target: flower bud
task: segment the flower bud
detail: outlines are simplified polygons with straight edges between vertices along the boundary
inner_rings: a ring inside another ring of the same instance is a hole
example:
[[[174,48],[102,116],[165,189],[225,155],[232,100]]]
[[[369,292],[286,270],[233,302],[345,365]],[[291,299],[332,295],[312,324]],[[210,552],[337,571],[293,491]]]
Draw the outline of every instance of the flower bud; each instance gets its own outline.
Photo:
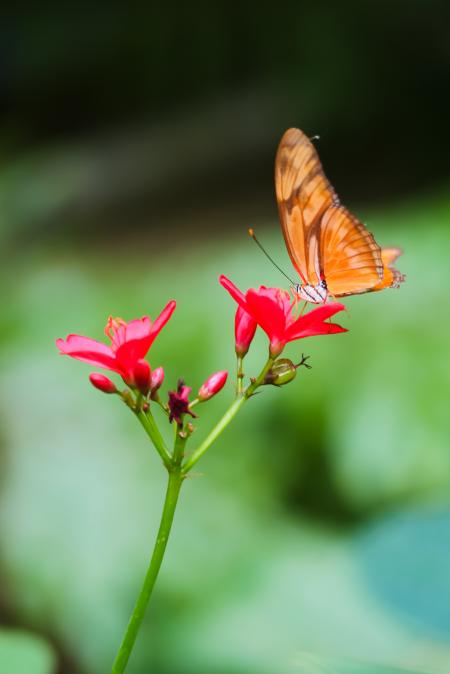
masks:
[[[211,375],[203,384],[199,390],[198,394],[198,398],[200,402],[206,401],[218,393],[222,389],[226,382],[228,375],[228,371],[220,371]]]
[[[136,411],[136,402],[133,396],[129,390],[125,388],[120,394],[123,401],[131,410]]]
[[[274,363],[264,379],[264,384],[269,384],[277,386],[281,386],[290,382],[295,378],[297,372],[296,367],[292,361],[288,359],[279,359]]]
[[[133,371],[134,379],[135,384],[138,389],[143,395],[147,395],[151,387],[151,380],[152,378],[150,366],[146,360],[142,359],[137,362],[135,366]]]
[[[115,385],[109,378],[102,374],[98,373],[91,373],[89,376],[89,380],[94,387],[103,392],[109,394],[118,393]]]
[[[241,358],[245,356],[248,351],[256,330],[257,324],[254,318],[239,306],[235,316],[235,346],[236,354]]]
[[[164,370],[161,366],[152,371],[151,376],[151,388],[152,394],[156,392],[160,387],[163,383],[165,375]]]

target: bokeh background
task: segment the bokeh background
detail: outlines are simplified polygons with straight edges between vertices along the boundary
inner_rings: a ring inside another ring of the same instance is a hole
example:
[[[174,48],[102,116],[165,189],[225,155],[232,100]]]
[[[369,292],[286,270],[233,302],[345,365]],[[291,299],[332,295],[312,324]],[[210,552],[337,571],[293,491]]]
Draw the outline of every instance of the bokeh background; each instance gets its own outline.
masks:
[[[177,298],[178,309],[152,350],[151,363],[165,366],[168,388],[182,375],[195,388],[214,370],[234,367],[232,302],[216,280],[224,272],[242,287],[286,283],[245,234],[251,225],[289,274],[291,269],[279,230],[273,186],[273,160],[279,137],[291,125],[315,135],[326,171],[344,202],[368,225],[382,245],[400,245],[406,250],[399,266],[409,276],[402,289],[348,299],[347,335],[313,339],[289,346],[288,355],[310,354],[313,367],[284,389],[267,389],[250,403],[200,464],[201,475],[186,483],[161,577],[128,670],[132,674],[391,674],[401,672],[447,674],[450,670],[450,465],[449,362],[450,148],[448,91],[450,70],[449,14],[446,2],[316,2],[305,3],[51,3],[3,9],[0,27],[0,243],[2,255],[0,489],[0,671],[6,674],[91,674],[108,671],[145,571],[159,515],[166,476],[140,429],[119,402],[95,391],[86,380],[91,368],[57,356],[53,340],[72,331],[100,338],[107,316],[155,316],[169,299]],[[232,385],[202,409],[197,434],[199,440],[233,397]],[[247,373],[255,375],[267,347],[260,334],[248,359]]]

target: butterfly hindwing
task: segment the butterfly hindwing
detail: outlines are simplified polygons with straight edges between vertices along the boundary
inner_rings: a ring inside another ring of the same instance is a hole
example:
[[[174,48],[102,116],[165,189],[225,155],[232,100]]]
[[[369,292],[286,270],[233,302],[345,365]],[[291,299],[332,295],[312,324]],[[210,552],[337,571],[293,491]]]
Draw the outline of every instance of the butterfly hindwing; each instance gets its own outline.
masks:
[[[398,257],[403,253],[402,249],[394,247],[389,248],[384,248],[381,250],[381,254],[383,265],[383,277],[381,281],[370,290],[375,291],[391,287],[399,287],[400,283],[405,280],[405,276],[393,266]]]
[[[381,249],[376,243],[372,234],[343,206],[339,205],[329,209],[323,218],[321,230],[321,247],[324,275],[329,293],[333,296],[338,297],[345,295],[366,292],[382,280],[383,276],[383,265],[381,257]]]

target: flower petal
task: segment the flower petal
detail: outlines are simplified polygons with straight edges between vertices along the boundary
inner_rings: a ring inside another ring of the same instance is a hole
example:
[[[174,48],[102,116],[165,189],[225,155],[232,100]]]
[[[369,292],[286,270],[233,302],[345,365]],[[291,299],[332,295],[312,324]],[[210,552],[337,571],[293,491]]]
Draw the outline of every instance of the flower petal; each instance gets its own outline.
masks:
[[[287,340],[290,341],[304,337],[322,334],[332,334],[338,332],[346,332],[347,330],[335,324],[323,323],[326,319],[345,309],[345,306],[340,303],[334,302],[332,303],[323,305],[314,309],[306,314],[297,318],[289,327],[286,333]]]
[[[271,341],[274,340],[281,342],[285,341],[286,317],[283,307],[274,296],[266,293],[262,294],[261,289],[258,291],[251,289],[246,293],[247,305],[247,310],[266,333]]]
[[[120,367],[116,361],[115,355],[111,348],[104,344],[93,339],[78,335],[70,334],[65,340],[61,339],[56,339],[56,344],[62,355],[67,355],[75,359],[85,362],[117,372],[121,373]]]
[[[247,304],[246,297],[226,276],[222,275],[219,278],[220,284],[229,292],[232,297],[242,308],[242,309],[247,310]]]
[[[288,341],[292,341],[300,338],[304,338],[312,336],[331,334],[343,333],[349,331],[338,324],[322,322],[324,323],[314,325],[310,328],[307,328],[297,335],[293,337],[290,337]]]
[[[163,327],[164,327],[171,317],[176,307],[176,301],[171,299],[153,323],[151,327],[150,334],[152,338],[150,344],[152,343]]]
[[[130,341],[135,339],[140,340],[145,338],[149,336],[152,326],[149,316],[145,316],[140,319],[133,320],[126,324],[126,328],[125,341]]]
[[[270,287],[260,286],[257,292],[259,295],[268,297],[273,301],[281,308],[283,312],[286,317],[292,312],[292,306],[290,296],[288,292],[280,288],[276,288]]]

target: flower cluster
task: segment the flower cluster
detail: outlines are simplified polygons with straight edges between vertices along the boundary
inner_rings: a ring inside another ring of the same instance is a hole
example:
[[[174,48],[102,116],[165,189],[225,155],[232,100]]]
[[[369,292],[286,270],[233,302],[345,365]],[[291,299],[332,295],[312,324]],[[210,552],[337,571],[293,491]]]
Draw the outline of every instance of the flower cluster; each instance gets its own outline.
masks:
[[[219,280],[223,287],[227,290],[238,305],[235,321],[235,333],[236,353],[241,356],[246,354],[258,325],[264,330],[269,338],[270,344],[269,348],[271,356],[276,357],[281,353],[288,342],[311,336],[345,332],[347,330],[336,324],[325,322],[328,318],[345,309],[344,305],[337,302],[326,304],[315,309],[302,316],[296,317],[294,313],[296,302],[292,302],[288,292],[278,288],[269,288],[262,286],[257,289],[250,289],[244,294],[226,277],[222,275]]]
[[[278,288],[268,288],[262,285],[257,289],[250,289],[245,293],[239,290],[225,275],[219,277],[220,283],[229,293],[238,305],[235,317],[235,349],[238,360],[238,390],[242,391],[242,380],[244,376],[242,369],[242,360],[248,351],[257,327],[261,327],[269,338],[269,366],[261,383],[280,386],[288,383],[295,378],[297,369],[300,365],[305,365],[305,358],[295,365],[291,360],[278,358],[288,342],[311,336],[346,332],[346,329],[337,324],[325,321],[346,308],[338,302],[326,304],[314,309],[303,315],[296,315],[297,301],[292,301],[288,292]]]
[[[243,293],[225,275],[218,279],[238,305],[235,316],[235,350],[238,361],[236,388],[236,400],[218,425],[219,431],[213,430],[204,442],[183,465],[184,453],[181,448],[195,429],[191,422],[186,423],[186,418],[197,418],[194,407],[209,400],[223,388],[229,374],[224,369],[214,373],[200,386],[196,397],[191,398],[192,388],[179,378],[176,389],[169,391],[166,400],[160,395],[165,376],[163,367],[152,368],[147,357],[153,342],[171,318],[177,303],[171,299],[154,321],[147,316],[127,322],[120,318],[109,318],[104,331],[110,343],[106,344],[74,333],[56,341],[60,353],[118,374],[126,385],[125,389],[117,385],[106,375],[96,372],[89,374],[90,383],[105,394],[117,394],[138,417],[168,469],[182,465],[187,473],[247,399],[252,397],[257,388],[268,384],[281,386],[294,380],[299,365],[307,365],[305,356],[297,364],[280,356],[288,342],[311,336],[346,332],[345,328],[327,320],[345,308],[340,302],[325,304],[302,315],[298,315],[296,303],[285,290],[261,286]],[[248,384],[244,384],[243,360],[249,349],[259,325],[269,338],[269,357],[258,377],[251,377]],[[156,404],[163,409],[170,423],[177,424],[176,442],[172,454],[168,450],[152,415],[151,406]]]
[[[166,412],[170,422],[174,421],[181,427],[185,415],[196,416],[192,409],[196,404],[207,401],[222,389],[229,374],[223,370],[212,374],[200,388],[195,399],[189,400],[192,389],[180,379],[176,390],[169,391],[167,403],[162,403],[159,394],[165,376],[163,367],[152,369],[146,357],[154,341],[171,317],[176,307],[176,302],[171,299],[153,323],[148,315],[128,322],[120,318],[108,318],[104,334],[111,340],[109,345],[87,337],[71,334],[64,340],[59,338],[56,343],[59,350],[63,354],[119,374],[134,396],[130,399],[129,391],[120,391],[111,379],[100,373],[91,373],[89,379],[94,387],[105,393],[121,395],[124,401],[136,411],[147,411],[151,401],[158,402]],[[248,351],[258,326],[262,328],[269,339],[269,366],[256,383],[281,385],[290,382],[295,376],[297,367],[306,363],[304,358],[295,366],[290,360],[278,358],[288,342],[311,336],[346,332],[345,327],[326,321],[346,307],[336,302],[320,306],[303,315],[296,315],[296,303],[284,289],[261,287],[243,293],[226,277],[222,275],[219,280],[238,305],[235,317],[235,350],[240,363]],[[238,395],[243,393],[242,385],[243,373],[239,368],[237,387]]]
[[[200,387],[197,398],[189,403],[189,395],[192,389],[179,380],[177,390],[169,392],[167,404],[161,403],[158,392],[164,381],[165,375],[163,367],[158,367],[153,370],[145,358],[155,339],[171,317],[177,304],[173,299],[166,306],[156,320],[152,322],[149,316],[127,322],[120,318],[109,317],[104,332],[110,340],[110,345],[80,335],[70,334],[65,340],[61,339],[56,340],[56,344],[61,354],[119,374],[127,386],[137,396],[131,401],[128,391],[120,391],[109,377],[96,372],[90,374],[89,379],[93,386],[104,393],[121,395],[125,402],[138,411],[147,411],[150,401],[158,402],[167,413],[171,423],[174,419],[178,425],[182,425],[184,415],[196,416],[190,408],[197,403],[207,401],[222,389],[227,379],[227,371],[220,371],[210,376]]]

